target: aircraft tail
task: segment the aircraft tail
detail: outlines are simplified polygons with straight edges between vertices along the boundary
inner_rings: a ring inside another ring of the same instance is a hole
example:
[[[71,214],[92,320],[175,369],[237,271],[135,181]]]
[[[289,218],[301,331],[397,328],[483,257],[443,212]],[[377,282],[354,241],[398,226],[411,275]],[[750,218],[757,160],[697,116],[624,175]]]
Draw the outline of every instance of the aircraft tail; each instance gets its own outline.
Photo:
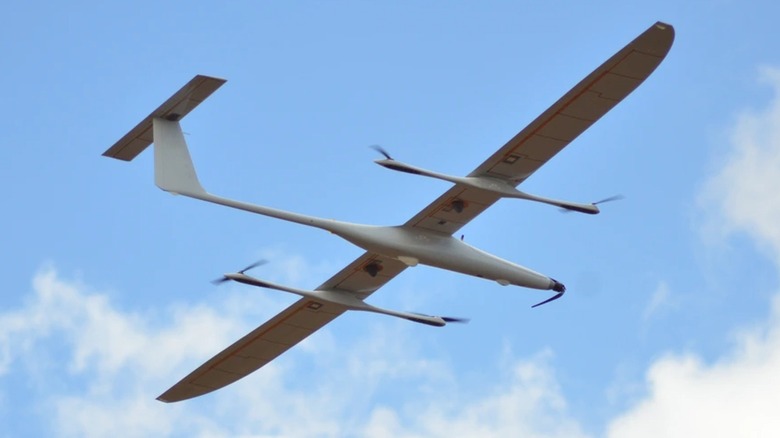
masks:
[[[102,155],[126,161],[132,160],[153,142],[155,146],[155,182],[161,189],[174,193],[194,195],[205,193],[197,178],[187,145],[178,122],[223,84],[227,80],[201,75],[197,75],[107,150]]]
[[[175,194],[196,195],[206,193],[197,177],[191,157],[179,123],[157,118],[153,118],[155,175],[155,183],[161,189]]]
[[[322,219],[220,197],[206,192],[199,182],[179,121],[223,84],[226,80],[198,75],[190,81],[116,143],[103,153],[104,156],[129,161],[133,159],[154,142],[155,183],[159,188],[174,194],[178,194],[213,203],[319,228],[334,232],[343,229],[344,224],[336,221]]]

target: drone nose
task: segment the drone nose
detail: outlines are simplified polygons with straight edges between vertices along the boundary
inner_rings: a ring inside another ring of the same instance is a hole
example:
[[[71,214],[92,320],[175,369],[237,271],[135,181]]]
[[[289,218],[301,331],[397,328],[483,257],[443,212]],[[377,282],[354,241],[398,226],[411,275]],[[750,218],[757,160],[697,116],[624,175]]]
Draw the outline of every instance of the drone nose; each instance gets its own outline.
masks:
[[[565,285],[561,283],[554,279],[551,279],[553,283],[552,290],[559,293],[563,293],[567,290],[566,289]]]

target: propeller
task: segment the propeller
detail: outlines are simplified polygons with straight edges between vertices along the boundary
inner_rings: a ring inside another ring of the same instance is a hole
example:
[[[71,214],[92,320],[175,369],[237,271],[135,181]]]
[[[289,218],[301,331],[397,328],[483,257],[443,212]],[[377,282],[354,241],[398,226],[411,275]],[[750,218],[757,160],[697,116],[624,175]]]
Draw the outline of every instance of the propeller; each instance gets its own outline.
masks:
[[[551,302],[560,298],[564,295],[564,292],[559,292],[559,293],[550,298],[547,299],[543,301],[532,306],[530,307],[535,308],[544,304]]]
[[[373,149],[381,154],[387,159],[389,160],[393,160],[393,159],[390,155],[385,149],[378,145],[371,145],[370,148]]]
[[[260,260],[253,263],[238,272],[239,274],[243,274],[247,271],[267,263],[267,260]],[[211,280],[212,284],[219,285],[230,280],[231,279],[225,276],[223,276],[212,281]]]
[[[444,316],[434,317],[426,314],[415,312],[409,312],[410,314],[415,315],[422,317],[429,318],[439,318],[446,323],[457,323],[466,324],[471,320],[469,318],[451,317]],[[418,322],[425,324],[432,325],[439,325],[437,324],[433,324],[427,320],[419,319],[412,319],[413,321]],[[410,319],[409,317],[405,319]]]
[[[625,196],[621,194],[617,194],[612,196],[593,203],[591,204],[596,205],[598,205],[604,203],[620,200],[624,199],[626,197]]]
[[[447,317],[446,317],[441,317],[441,319],[448,323],[460,323],[465,324],[469,322],[470,322],[470,318]]]

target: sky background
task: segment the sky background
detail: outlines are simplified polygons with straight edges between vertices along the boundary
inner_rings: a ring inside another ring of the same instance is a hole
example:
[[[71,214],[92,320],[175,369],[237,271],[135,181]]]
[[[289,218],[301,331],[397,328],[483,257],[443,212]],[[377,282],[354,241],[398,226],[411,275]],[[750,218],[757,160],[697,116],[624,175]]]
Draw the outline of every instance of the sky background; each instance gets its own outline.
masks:
[[[537,436],[541,437],[776,436],[780,434],[780,200],[780,46],[777,2],[718,1],[676,2],[426,2],[229,2],[210,6],[188,2],[5,2],[1,4],[0,182],[3,187],[0,266],[5,282],[0,298],[0,436]],[[146,152],[129,164],[100,154],[197,73],[223,77],[229,81],[182,122],[201,181],[212,193],[283,209],[360,223],[391,225],[403,223],[450,186],[445,182],[389,171],[371,163],[379,155],[366,146],[379,143],[403,162],[450,174],[466,175],[598,65],[659,19],[675,26],[677,38],[668,57],[643,85],[522,185],[523,191],[585,203],[619,193],[627,199],[604,206],[600,215],[561,214],[550,206],[503,199],[463,229],[468,243],[565,282],[569,291],[563,299],[534,310],[529,307],[549,295],[421,266],[404,272],[368,300],[393,309],[469,317],[470,324],[433,328],[379,315],[348,313],[248,378],[201,398],[169,405],[154,399],[201,363],[294,301],[296,297],[237,284],[215,287],[208,281],[262,258],[271,262],[251,272],[254,276],[302,288],[314,288],[362,253],[359,248],[321,231],[167,194],[153,186],[152,154]]]

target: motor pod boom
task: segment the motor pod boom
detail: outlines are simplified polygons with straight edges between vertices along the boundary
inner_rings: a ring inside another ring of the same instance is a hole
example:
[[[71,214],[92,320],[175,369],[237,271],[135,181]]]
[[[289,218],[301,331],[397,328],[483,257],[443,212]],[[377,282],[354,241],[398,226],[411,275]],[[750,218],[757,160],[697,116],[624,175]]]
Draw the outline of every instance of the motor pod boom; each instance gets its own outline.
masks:
[[[375,160],[375,163],[386,168],[400,172],[428,177],[475,188],[496,194],[503,198],[523,199],[555,206],[570,211],[574,211],[587,214],[598,214],[600,211],[597,204],[618,199],[621,197],[614,197],[593,203],[578,203],[542,197],[526,193],[516,189],[514,182],[486,176],[479,176],[459,177],[432,171],[398,161],[392,158],[383,150],[381,151],[388,158]]]
[[[369,304],[349,292],[336,290],[322,290],[310,291],[281,285],[270,282],[246,275],[242,272],[225,274],[224,278],[245,284],[260,287],[277,290],[290,293],[315,300],[343,306],[350,310],[363,311],[393,316],[419,323],[434,326],[441,327],[451,323],[464,323],[469,321],[464,318],[434,316],[411,312],[398,311],[377,307]]]

